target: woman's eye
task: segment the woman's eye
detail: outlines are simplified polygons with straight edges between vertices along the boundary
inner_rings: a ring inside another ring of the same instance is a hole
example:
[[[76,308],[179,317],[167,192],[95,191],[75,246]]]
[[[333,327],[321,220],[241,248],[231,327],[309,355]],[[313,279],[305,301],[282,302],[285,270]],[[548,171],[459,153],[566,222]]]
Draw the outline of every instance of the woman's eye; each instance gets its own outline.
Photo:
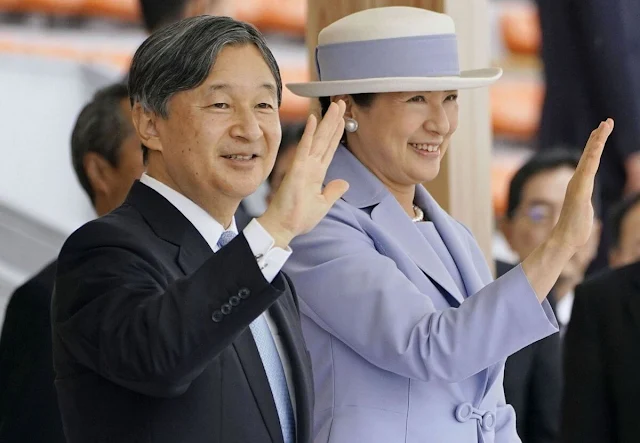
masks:
[[[415,96],[410,99],[409,102],[424,102],[426,101],[424,97],[425,96]]]
[[[458,95],[459,94],[450,94],[446,99],[446,101],[457,101]]]

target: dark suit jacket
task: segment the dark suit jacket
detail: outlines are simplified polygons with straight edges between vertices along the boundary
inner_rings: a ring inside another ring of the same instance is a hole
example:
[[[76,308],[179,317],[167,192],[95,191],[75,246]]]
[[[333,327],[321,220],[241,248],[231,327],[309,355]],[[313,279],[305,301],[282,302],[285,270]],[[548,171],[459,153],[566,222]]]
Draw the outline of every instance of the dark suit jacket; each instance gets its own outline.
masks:
[[[581,150],[593,129],[605,118],[612,117],[615,121],[615,128],[602,155],[598,176],[602,205],[601,215],[605,218],[612,205],[621,198],[626,180],[624,164],[627,155],[640,151],[640,47],[640,2],[633,0],[537,0],[542,32],[542,57],[544,65],[546,92],[539,133],[539,148],[548,148],[558,144],[569,145]],[[607,267],[607,253],[611,242],[609,229],[604,229],[597,255],[588,273]]]
[[[640,262],[620,269],[603,273],[577,287],[571,319],[565,337],[565,385],[563,405],[562,443],[637,443],[640,439],[640,423],[637,412],[640,395]]]
[[[604,198],[618,200],[625,181],[624,160],[629,154],[640,151],[640,99],[640,47],[637,43],[640,39],[640,2],[624,0],[537,0],[542,31],[542,56],[545,70],[546,94],[540,130],[540,143],[543,148],[556,143],[569,143],[581,149],[594,128],[607,117],[615,118],[615,128],[603,153],[599,174],[603,186]]]
[[[280,272],[271,285],[266,282],[243,235],[239,235],[215,255],[193,226],[176,208],[150,188],[136,181],[124,205],[106,216],[86,224],[68,239],[60,254],[52,309],[54,362],[60,407],[69,443],[104,442],[202,443],[207,442],[283,442],[277,413],[260,357],[248,325],[268,308],[283,339],[292,368],[295,385],[297,416],[297,442],[308,442],[310,435],[313,399],[310,363],[301,332],[296,298],[288,279]]]
[[[511,356],[506,361],[504,377],[504,386],[506,401],[513,406],[516,412],[516,425],[518,433],[523,443],[548,443],[557,442],[560,418],[560,409],[562,390],[561,346],[559,334],[555,333],[522,349]],[[496,266],[497,275],[500,276],[509,271],[513,265],[497,261]],[[551,303],[553,297],[548,297]]]
[[[50,308],[56,262],[52,262],[13,293],[6,310],[0,343],[0,443],[61,443],[65,442],[55,389],[51,342]]]

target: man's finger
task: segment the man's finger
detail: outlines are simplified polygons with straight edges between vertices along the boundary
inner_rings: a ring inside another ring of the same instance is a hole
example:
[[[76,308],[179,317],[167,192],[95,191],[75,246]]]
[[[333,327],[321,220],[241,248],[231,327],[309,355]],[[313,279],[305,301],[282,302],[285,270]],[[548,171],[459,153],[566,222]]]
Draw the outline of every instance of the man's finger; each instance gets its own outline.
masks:
[[[345,123],[344,118],[341,118],[337,126],[333,135],[330,140],[326,150],[322,159],[322,163],[328,167],[328,165],[331,161],[340,143],[344,133]]]
[[[349,183],[344,180],[338,179],[332,181],[325,186],[322,192],[328,206],[328,210],[334,205],[336,201],[342,197],[347,191],[349,188]]]
[[[311,155],[323,156],[327,146],[327,144],[331,138],[344,113],[344,104],[341,105],[334,102],[330,106],[322,120],[319,124],[315,134],[313,144],[311,150]]]
[[[308,118],[302,135],[297,147],[296,152],[296,158],[306,158],[309,154],[311,147],[313,143],[313,139],[316,132],[317,126],[317,119],[312,113]]]

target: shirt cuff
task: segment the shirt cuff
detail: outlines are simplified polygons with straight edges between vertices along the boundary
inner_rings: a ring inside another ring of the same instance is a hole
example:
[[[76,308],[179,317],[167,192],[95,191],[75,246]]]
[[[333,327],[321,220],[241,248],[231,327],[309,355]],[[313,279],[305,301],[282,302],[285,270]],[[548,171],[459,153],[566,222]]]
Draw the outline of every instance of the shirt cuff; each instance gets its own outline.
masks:
[[[270,284],[280,271],[291,254],[292,250],[288,246],[287,250],[278,247],[274,247],[275,242],[271,235],[267,232],[255,218],[244,228],[243,233],[266,281],[267,280]]]

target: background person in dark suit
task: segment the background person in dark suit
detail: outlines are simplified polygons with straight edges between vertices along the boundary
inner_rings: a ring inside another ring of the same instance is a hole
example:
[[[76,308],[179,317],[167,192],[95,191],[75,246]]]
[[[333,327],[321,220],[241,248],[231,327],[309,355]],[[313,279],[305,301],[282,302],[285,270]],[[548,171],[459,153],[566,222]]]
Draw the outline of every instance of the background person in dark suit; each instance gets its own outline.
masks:
[[[609,220],[611,242],[609,256],[609,263],[612,268],[624,266],[636,261],[640,260],[640,192],[628,196],[611,209]]]
[[[581,155],[577,152],[563,149],[541,151],[526,162],[514,175],[509,186],[507,213],[500,225],[511,248],[518,254],[521,262],[549,236],[556,223],[564,201],[569,181],[575,172]],[[561,396],[562,392],[561,349],[560,334],[556,333],[526,347],[512,355],[506,361],[504,379],[505,398],[515,408],[518,433],[523,443],[556,443],[559,430]],[[599,234],[599,223],[596,219],[589,241],[571,260],[563,270],[548,299],[552,305],[562,329],[567,321],[573,301],[573,289],[583,278],[587,267],[596,252]],[[498,262],[496,268],[498,277],[509,271],[514,266]],[[567,312],[558,313],[557,302],[565,304]],[[597,213],[598,205],[594,202]]]
[[[256,190],[271,171],[282,134],[278,115],[282,86],[277,64],[260,33],[251,26],[225,17],[199,16],[165,27],[148,38],[135,54],[129,78],[134,124],[145,149],[149,172],[132,189],[124,205],[107,216],[83,226],[66,241],[59,258],[52,310],[54,367],[60,407],[69,443],[102,442],[306,442],[310,439],[313,398],[311,368],[301,332],[295,295],[286,277],[279,271],[291,252],[288,245],[292,238],[313,228],[347,189],[345,181],[335,181],[322,189],[323,177],[344,130],[344,102],[334,105],[319,125],[311,116],[292,167],[266,213],[238,233],[232,216],[241,200]]]
[[[546,94],[541,121],[539,145],[541,149],[559,144],[581,147],[591,127],[606,116],[615,118],[616,128],[602,156],[598,179],[601,185],[603,215],[626,194],[640,191],[640,91],[640,27],[638,23],[640,16],[640,2],[616,0],[537,0],[542,32],[542,56],[544,67]],[[605,226],[601,246],[590,270],[597,270],[606,266],[610,240]]]
[[[637,342],[640,335],[640,245],[638,233],[640,229],[640,195],[633,195],[622,201],[612,210],[611,225],[612,250],[610,256],[615,270],[602,273],[577,287],[574,311],[565,338],[565,385],[563,401],[562,443],[568,443],[626,443],[637,442],[640,434],[640,424],[636,412],[637,399],[640,395],[640,347]]]
[[[55,260],[13,293],[7,308],[0,341],[0,443],[50,443],[65,442],[54,384],[54,376],[52,355],[50,310],[56,266]],[[71,136],[71,153],[74,169],[79,181],[89,197],[98,215],[103,215],[121,204],[124,200],[131,185],[143,173],[142,152],[131,121],[131,114],[126,84],[116,84],[99,91],[80,113]]]

